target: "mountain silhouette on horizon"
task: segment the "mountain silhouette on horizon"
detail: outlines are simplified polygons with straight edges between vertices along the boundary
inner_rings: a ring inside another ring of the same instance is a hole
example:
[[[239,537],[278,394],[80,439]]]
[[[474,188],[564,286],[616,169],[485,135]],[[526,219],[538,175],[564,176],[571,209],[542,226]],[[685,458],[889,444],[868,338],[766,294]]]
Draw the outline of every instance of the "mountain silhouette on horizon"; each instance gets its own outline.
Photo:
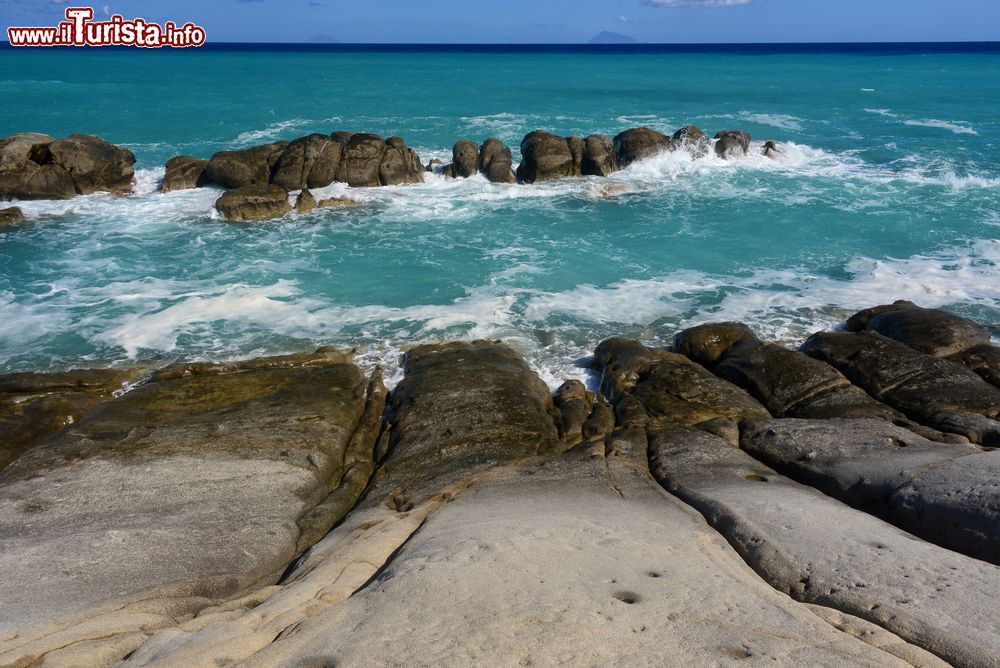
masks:
[[[602,31],[589,40],[588,44],[633,44],[638,43],[636,39],[626,35],[609,31]]]

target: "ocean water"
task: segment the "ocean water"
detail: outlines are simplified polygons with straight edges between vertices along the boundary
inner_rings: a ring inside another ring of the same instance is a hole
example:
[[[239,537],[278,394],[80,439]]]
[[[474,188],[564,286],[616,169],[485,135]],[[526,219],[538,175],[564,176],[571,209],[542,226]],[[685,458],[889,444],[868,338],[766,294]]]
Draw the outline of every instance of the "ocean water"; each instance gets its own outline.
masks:
[[[995,47],[938,49],[918,46],[902,48],[559,49],[220,48],[180,51],[0,49],[0,136],[22,131],[95,133],[132,149],[137,157],[136,193],[123,199],[100,194],[66,202],[22,202],[30,225],[0,232],[0,371],[244,357],[312,349],[321,343],[357,348],[364,365],[382,364],[397,378],[399,352],[417,343],[483,337],[500,338],[519,348],[549,383],[584,375],[578,364],[604,336],[623,335],[664,343],[685,326],[725,318],[746,321],[762,336],[794,344],[818,329],[835,327],[855,309],[902,297],[998,324],[1000,315],[1000,53]],[[403,136],[424,160],[449,158],[455,140],[500,137],[516,151],[522,135],[537,128],[578,136],[644,125],[668,133],[690,122],[710,133],[737,127],[753,134],[753,156],[729,162],[677,152],[646,160],[612,176],[513,186],[432,175],[421,185],[365,189],[333,185],[317,195],[350,195],[364,205],[253,224],[227,224],[214,212],[215,188],[158,194],[164,161],[177,153],[205,157],[218,150],[342,129]],[[768,138],[784,145],[785,159],[777,163],[756,154]]]

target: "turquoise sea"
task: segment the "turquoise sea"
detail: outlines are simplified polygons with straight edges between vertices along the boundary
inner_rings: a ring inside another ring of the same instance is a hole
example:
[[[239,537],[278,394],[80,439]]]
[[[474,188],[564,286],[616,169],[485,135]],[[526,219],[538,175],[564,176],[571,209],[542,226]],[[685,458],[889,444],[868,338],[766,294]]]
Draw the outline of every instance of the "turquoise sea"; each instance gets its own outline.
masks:
[[[395,375],[399,351],[417,343],[459,338],[498,337],[518,347],[549,382],[583,374],[575,364],[605,336],[622,334],[662,343],[685,325],[734,318],[750,323],[760,335],[795,344],[816,329],[834,326],[855,309],[900,298],[955,310],[984,322],[1000,323],[1000,57],[996,47],[942,49],[912,48],[633,49],[223,48],[182,51],[0,49],[0,137],[22,131],[99,134],[134,151],[138,159],[136,193],[122,199],[100,194],[62,202],[22,202],[29,226],[0,232],[0,371],[260,355],[310,349],[322,343],[359,348],[364,365],[384,364]],[[217,189],[158,194],[164,161],[177,153],[206,158],[215,151],[319,132],[353,130],[403,136],[423,157],[448,159],[454,141],[498,136],[516,151],[522,135],[537,128],[582,136],[646,125],[669,134],[690,122],[710,133],[737,127],[753,134],[755,156],[730,162],[672,152],[612,175],[513,187],[430,175],[423,185],[351,190],[337,184],[319,193],[360,198],[360,209],[321,211],[260,224],[229,224],[212,211]],[[768,138],[783,143],[787,159],[778,163],[755,154]]]

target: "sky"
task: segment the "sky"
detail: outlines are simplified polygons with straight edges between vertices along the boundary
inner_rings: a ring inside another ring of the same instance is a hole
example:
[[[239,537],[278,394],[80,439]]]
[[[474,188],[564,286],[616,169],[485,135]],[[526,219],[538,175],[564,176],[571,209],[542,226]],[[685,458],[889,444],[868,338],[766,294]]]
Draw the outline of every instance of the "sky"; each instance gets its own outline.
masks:
[[[646,43],[849,42],[894,41],[1000,41],[1000,0],[301,0],[93,0],[97,16],[118,13],[129,19],[140,17],[160,23],[170,19],[179,24],[191,21],[206,29],[209,41],[248,42],[301,42],[313,39],[351,43],[584,43],[602,31],[616,32]],[[0,0],[0,27],[55,25],[62,17],[67,0]],[[73,6],[88,6],[86,0],[75,0]]]

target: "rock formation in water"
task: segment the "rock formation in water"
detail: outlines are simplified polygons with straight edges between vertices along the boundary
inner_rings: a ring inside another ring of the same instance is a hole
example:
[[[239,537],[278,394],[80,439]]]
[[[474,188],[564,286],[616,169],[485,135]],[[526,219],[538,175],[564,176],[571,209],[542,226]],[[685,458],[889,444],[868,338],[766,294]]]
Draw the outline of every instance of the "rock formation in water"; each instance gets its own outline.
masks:
[[[405,354],[402,381],[388,394],[378,371],[366,376],[346,354],[333,349],[225,364],[195,363],[162,368],[0,376],[0,596],[0,666],[107,666],[551,664],[704,665],[751,659],[779,664],[997,667],[1000,654],[1000,452],[985,447],[1000,399],[965,362],[994,359],[995,349],[981,326],[952,314],[900,302],[856,313],[845,332],[817,334],[799,351],[762,341],[738,322],[703,325],[678,333],[670,350],[615,337],[596,346],[593,387],[569,380],[552,393],[513,348],[489,340],[420,346]]]
[[[40,199],[67,199],[100,191],[122,194],[131,192],[133,183],[135,156],[127,149],[116,146],[95,135],[74,134],[62,139],[54,139],[47,135],[35,133],[22,133],[0,139],[0,200],[7,199],[33,200]]]

